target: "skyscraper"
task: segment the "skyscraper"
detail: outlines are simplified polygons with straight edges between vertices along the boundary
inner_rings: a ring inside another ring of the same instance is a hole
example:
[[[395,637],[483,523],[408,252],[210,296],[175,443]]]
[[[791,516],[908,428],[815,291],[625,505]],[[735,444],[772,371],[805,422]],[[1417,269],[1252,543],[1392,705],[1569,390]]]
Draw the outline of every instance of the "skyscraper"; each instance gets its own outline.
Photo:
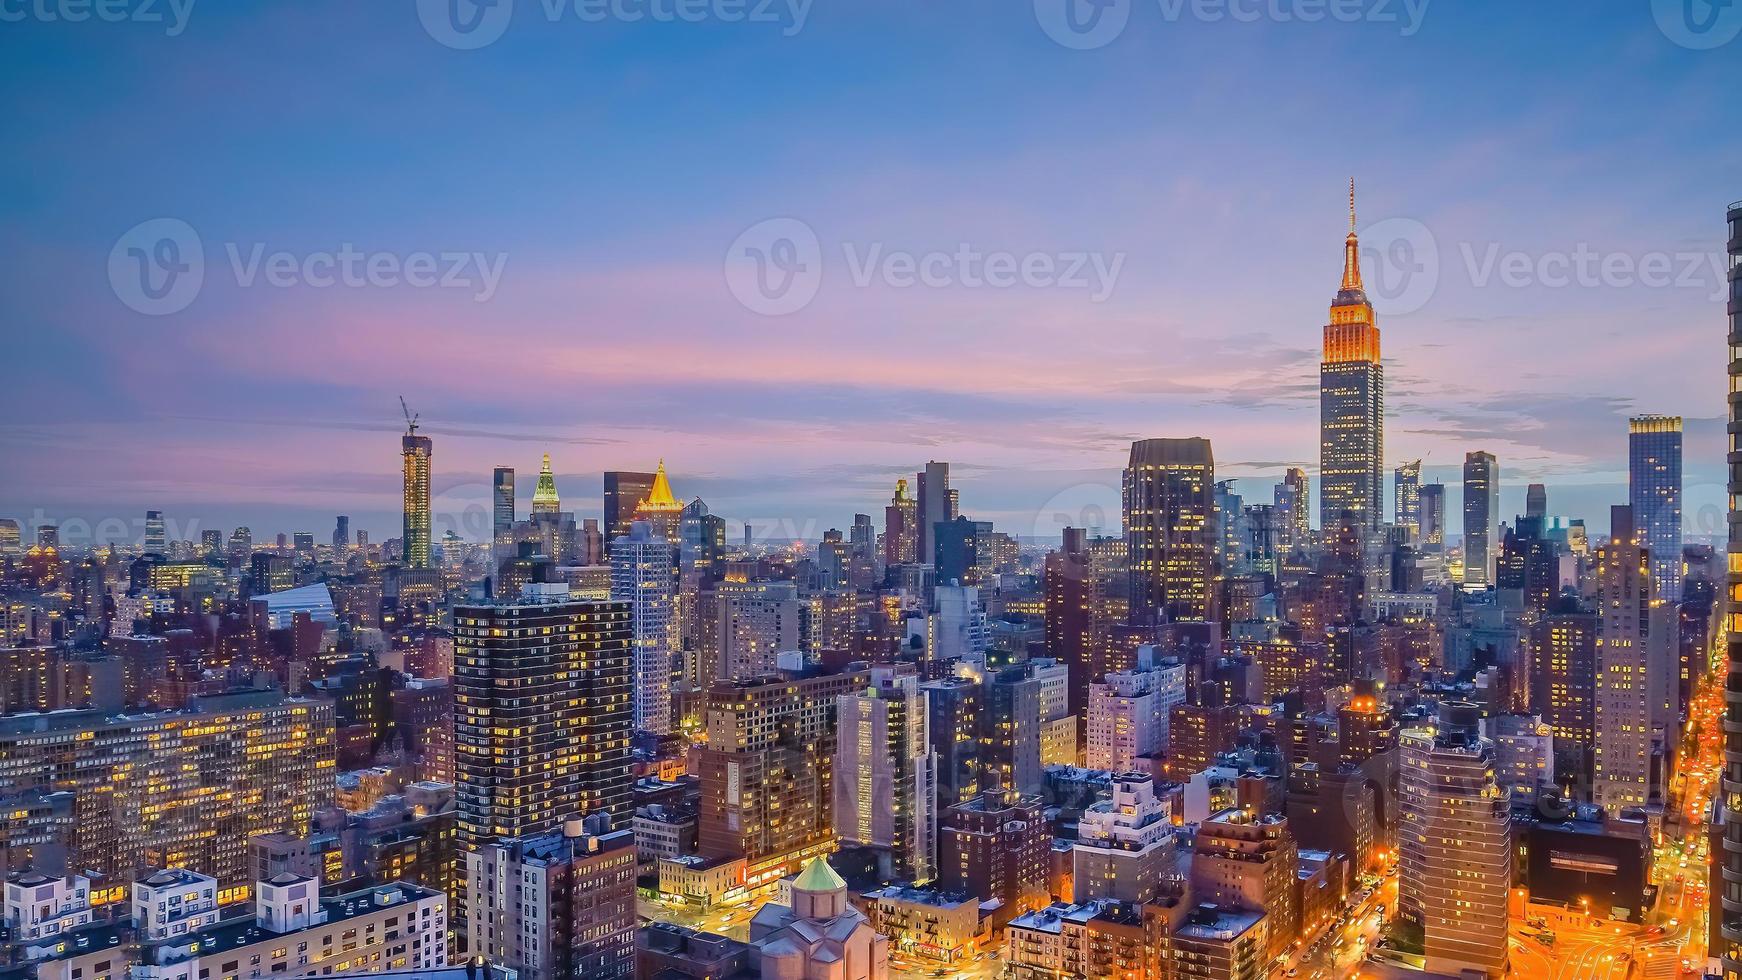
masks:
[[[927,698],[916,675],[897,675],[892,668],[873,668],[870,688],[860,692],[841,695],[837,701],[838,723],[833,785],[834,826],[842,842],[875,848],[890,853],[895,874],[912,883],[926,883],[934,878],[936,861],[937,756],[929,746]]]
[[[1477,735],[1476,709],[1466,705],[1444,706],[1439,726],[1406,730],[1400,737],[1399,794],[1400,912],[1421,926],[1427,971],[1455,975],[1468,971],[1495,978],[1506,975],[1508,964],[1508,904],[1513,865],[1510,800],[1495,778],[1493,743]]]
[[[492,528],[494,544],[500,547],[510,544],[516,516],[515,483],[515,470],[511,467],[499,467],[494,468],[493,481],[493,517]]]
[[[558,515],[561,511],[561,502],[554,480],[550,457],[547,452],[542,459],[541,467],[531,505],[531,514],[535,518],[544,515]]]
[[[1727,545],[1729,557],[1727,580],[1730,598],[1726,608],[1727,690],[1742,689],[1742,602],[1734,598],[1742,595],[1742,511],[1736,504],[1742,500],[1742,468],[1730,467],[1727,487],[1730,504]],[[1742,893],[1712,887],[1710,900],[1721,907],[1721,929],[1710,945],[1715,955],[1722,955],[1725,975],[1735,975],[1742,970]],[[1727,209],[1730,297],[1728,308],[1728,353],[1742,352],[1742,200]],[[1732,801],[1721,808],[1723,838],[1722,861],[1723,876],[1730,880],[1742,880],[1742,811]],[[1742,455],[1742,395],[1742,358],[1730,356],[1729,365],[1728,452]],[[1726,742],[1724,757],[1726,772],[1742,771],[1742,747],[1732,739]],[[1742,723],[1742,706],[1732,703],[1726,706],[1725,727]]]
[[[936,524],[950,520],[953,516],[950,501],[949,466],[948,462],[928,461],[924,470],[917,475],[916,519],[918,548],[917,560],[922,563],[933,562],[936,552]]]
[[[1303,468],[1289,467],[1286,471],[1283,481],[1274,488],[1273,500],[1282,529],[1285,547],[1304,547],[1310,539],[1310,490],[1309,479]]]
[[[142,542],[142,549],[145,553],[154,554],[166,554],[167,549],[166,529],[162,511],[146,511],[144,526],[144,532]]]
[[[918,560],[917,501],[907,493],[908,480],[899,478],[893,498],[885,508],[885,525],[883,541],[883,559],[886,565],[915,564]]]
[[[495,603],[459,605],[454,608],[455,763],[457,812],[456,843],[461,869],[473,868],[483,843],[552,830],[569,816],[603,811],[626,823],[632,816],[630,749],[632,718],[630,670],[631,612],[627,603],[571,600],[566,583],[528,583],[520,597]]]
[[[655,477],[655,473],[632,471],[605,471],[603,475],[603,530],[607,541],[619,535],[627,533],[637,507],[645,500],[651,491]]]
[[[611,574],[611,598],[629,606],[631,612],[633,724],[636,730],[667,735],[673,727],[672,700],[673,656],[679,651],[677,605],[679,574],[676,544],[654,533],[649,522],[636,521],[628,534],[617,538],[608,545]]]
[[[1636,529],[1649,551],[1653,577],[1657,583],[1659,596],[1672,603],[1680,600],[1682,581],[1682,468],[1683,428],[1681,417],[1649,416],[1631,418],[1629,445],[1629,499]]]
[[[433,444],[429,437],[416,435],[417,421],[413,418],[408,421],[408,431],[402,438],[403,474],[403,512],[402,563],[411,568],[434,568],[431,544],[431,488],[430,481]]]
[[[332,541],[332,545],[335,551],[342,553],[349,546],[350,538],[350,518],[345,515],[338,515],[336,521]]]
[[[1345,268],[1340,288],[1330,308],[1330,322],[1324,327],[1321,379],[1320,527],[1333,527],[1340,512],[1353,512],[1362,527],[1371,531],[1382,521],[1384,388],[1379,329],[1373,308],[1364,291],[1360,274],[1353,180],[1350,187],[1350,227],[1345,243]]]
[[[1133,444],[1123,479],[1123,518],[1126,531],[1131,585],[1130,618],[1135,623],[1205,620],[1211,617],[1216,557],[1219,549],[1215,527],[1214,466],[1210,441],[1202,438],[1147,439]]]
[[[662,460],[659,461],[653,481],[646,494],[633,511],[633,522],[648,521],[653,535],[675,542],[681,539],[681,525],[684,506],[674,495]]]
[[[1420,486],[1421,460],[1417,459],[1402,464],[1396,468],[1394,475],[1394,507],[1395,523],[1406,530],[1412,541],[1420,535]]]
[[[1651,763],[1653,732],[1653,687],[1650,676],[1653,645],[1665,639],[1654,635],[1652,611],[1655,595],[1648,553],[1636,531],[1630,507],[1611,507],[1611,529],[1609,542],[1596,550],[1594,578],[1599,605],[1596,646],[1596,741],[1593,801],[1610,808],[1646,805],[1651,794]]]
[[[1436,551],[1444,547],[1446,524],[1446,506],[1445,485],[1436,483],[1419,487],[1418,530],[1418,541],[1424,549]]]
[[[1498,541],[1499,486],[1500,475],[1496,457],[1487,452],[1475,451],[1466,454],[1463,471],[1463,511],[1464,585],[1469,586],[1488,586],[1494,584]]]
[[[1527,485],[1526,498],[1526,517],[1541,520],[1546,527],[1547,509],[1547,494],[1546,485],[1539,483],[1532,483]]]

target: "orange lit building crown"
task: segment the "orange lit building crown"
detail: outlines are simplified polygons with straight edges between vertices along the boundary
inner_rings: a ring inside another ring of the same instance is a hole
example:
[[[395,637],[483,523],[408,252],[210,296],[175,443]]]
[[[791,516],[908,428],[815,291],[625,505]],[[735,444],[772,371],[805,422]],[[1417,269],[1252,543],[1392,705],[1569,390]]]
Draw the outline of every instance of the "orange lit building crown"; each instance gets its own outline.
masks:
[[[1361,277],[1353,179],[1350,180],[1350,224],[1345,243],[1345,268],[1339,291],[1330,308],[1330,321],[1324,328],[1323,359],[1326,363],[1366,362],[1375,363],[1380,361],[1380,335],[1373,308],[1364,291]]]

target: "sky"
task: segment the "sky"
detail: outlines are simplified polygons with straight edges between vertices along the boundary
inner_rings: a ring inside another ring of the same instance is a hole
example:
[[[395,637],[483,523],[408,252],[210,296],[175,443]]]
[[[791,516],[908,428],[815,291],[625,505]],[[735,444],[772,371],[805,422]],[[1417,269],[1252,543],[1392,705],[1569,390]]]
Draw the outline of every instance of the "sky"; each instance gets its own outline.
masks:
[[[0,0],[0,484],[0,515],[137,536],[148,508],[188,538],[207,528],[329,532],[338,513],[379,541],[398,533],[401,394],[433,440],[436,528],[477,529],[494,465],[516,466],[525,500],[548,451],[567,509],[598,515],[601,470],[669,467],[675,491],[767,536],[813,538],[884,506],[898,477],[947,459],[966,515],[1044,538],[1066,523],[1117,527],[1119,469],[1134,438],[1208,436],[1220,476],[1261,501],[1287,465],[1316,468],[1319,336],[1340,277],[1352,177],[1367,280],[1384,336],[1387,465],[1424,457],[1427,480],[1446,482],[1455,515],[1462,454],[1480,448],[1500,457],[1503,513],[1521,512],[1527,482],[1547,483],[1551,510],[1605,529],[1609,504],[1626,502],[1626,417],[1650,412],[1685,416],[1688,534],[1719,533],[1725,408],[1724,207],[1742,196],[1742,5],[1708,10],[1704,0],[951,0],[493,0],[308,0],[294,4],[189,0]]]

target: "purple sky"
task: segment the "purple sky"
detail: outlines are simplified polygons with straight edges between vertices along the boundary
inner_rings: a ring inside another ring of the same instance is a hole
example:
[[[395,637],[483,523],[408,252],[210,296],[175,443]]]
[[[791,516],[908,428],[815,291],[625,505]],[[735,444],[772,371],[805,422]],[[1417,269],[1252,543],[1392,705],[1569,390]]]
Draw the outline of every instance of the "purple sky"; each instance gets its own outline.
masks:
[[[1504,512],[1520,510],[1526,481],[1549,483],[1551,510],[1607,526],[1607,504],[1625,501],[1625,417],[1638,411],[1686,415],[1690,534],[1718,531],[1724,399],[1723,210],[1742,194],[1742,110],[1734,86],[1742,39],[1707,52],[1673,43],[1644,2],[1433,3],[1409,37],[1395,24],[1168,21],[1159,0],[1135,3],[1123,34],[1097,50],[1069,50],[1048,38],[1028,0],[816,5],[792,37],[781,24],[549,21],[537,0],[521,0],[501,40],[474,52],[437,44],[409,4],[314,3],[198,5],[175,38],[159,24],[29,21],[0,29],[0,319],[10,367],[0,393],[0,514],[29,520],[133,520],[158,507],[180,527],[329,532],[338,512],[379,539],[397,533],[399,393],[436,440],[438,520],[486,500],[491,465],[516,465],[528,498],[541,452],[551,452],[565,500],[584,515],[597,514],[600,470],[669,464],[676,490],[733,519],[808,537],[880,509],[895,481],[934,457],[953,462],[965,512],[1027,535],[1117,504],[1118,469],[1133,438],[1200,435],[1213,439],[1219,473],[1264,499],[1284,466],[1316,463],[1318,339],[1341,269],[1346,180],[1355,175],[1386,350],[1389,463],[1425,455],[1429,478],[1453,482],[1466,449],[1501,457]],[[183,310],[137,313],[112,260],[142,221],[184,221],[204,248],[203,284]],[[791,217],[816,238],[814,298],[794,313],[764,316],[735,295],[762,221]],[[1080,253],[1119,267],[1104,296],[1066,284],[973,285],[948,263],[931,267],[949,283],[903,285],[899,256],[953,253],[961,247],[1068,267]],[[303,263],[348,246],[398,265],[421,253],[480,253],[501,270],[490,290],[469,263],[470,286],[309,285]],[[256,246],[300,267],[281,288],[245,266]],[[897,260],[861,285],[854,262],[871,251]]]

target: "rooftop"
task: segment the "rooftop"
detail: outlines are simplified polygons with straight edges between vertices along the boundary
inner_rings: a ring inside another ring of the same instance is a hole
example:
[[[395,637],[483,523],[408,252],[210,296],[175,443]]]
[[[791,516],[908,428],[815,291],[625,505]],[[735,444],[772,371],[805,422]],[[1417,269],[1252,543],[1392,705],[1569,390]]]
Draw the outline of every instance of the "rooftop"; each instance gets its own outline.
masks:
[[[422,900],[443,897],[441,892],[399,881],[389,886],[367,888],[320,901],[328,925],[388,908],[399,907]],[[261,927],[253,915],[221,923],[214,927],[167,941],[160,948],[171,951],[168,963],[185,958],[178,952],[191,946],[197,950],[198,955],[205,956],[252,945],[283,934]],[[391,896],[389,900],[380,900],[380,896]]]

